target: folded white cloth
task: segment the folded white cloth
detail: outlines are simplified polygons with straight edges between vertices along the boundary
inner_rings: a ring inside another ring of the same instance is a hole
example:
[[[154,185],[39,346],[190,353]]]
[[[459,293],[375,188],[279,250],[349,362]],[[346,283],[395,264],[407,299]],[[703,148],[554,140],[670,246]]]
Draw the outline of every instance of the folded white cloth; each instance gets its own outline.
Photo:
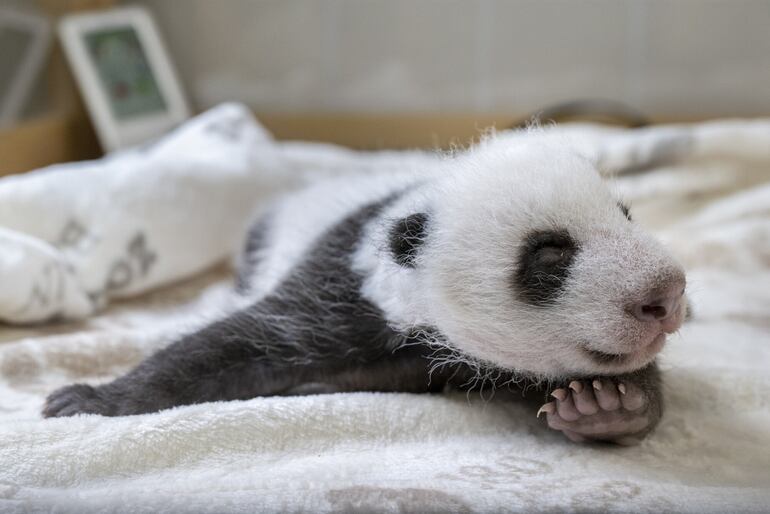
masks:
[[[228,104],[203,114],[152,145],[117,153],[101,160],[55,166],[0,181],[0,320],[11,322],[35,322],[55,317],[80,318],[91,314],[112,298],[132,295],[197,272],[230,255],[249,214],[258,199],[270,194],[277,183],[268,160],[272,154],[260,151],[271,139],[243,106]]]

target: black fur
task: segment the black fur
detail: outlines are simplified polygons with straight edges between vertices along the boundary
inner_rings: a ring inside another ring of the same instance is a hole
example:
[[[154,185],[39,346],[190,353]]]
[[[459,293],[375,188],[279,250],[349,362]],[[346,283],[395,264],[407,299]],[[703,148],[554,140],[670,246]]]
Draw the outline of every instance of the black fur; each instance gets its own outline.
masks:
[[[379,213],[385,201],[362,209],[327,233],[293,274],[272,294],[255,304],[184,337],[147,359],[131,372],[106,385],[95,387],[79,384],[61,389],[50,396],[44,412],[45,416],[67,416],[78,412],[121,415],[151,412],[179,405],[218,400],[244,399],[266,395],[289,394],[320,384],[322,390],[368,390],[425,392],[443,388],[451,374],[458,380],[468,381],[470,370],[440,370],[429,377],[427,357],[435,351],[412,335],[403,335],[390,328],[379,309],[359,295],[362,279],[351,270],[350,259],[365,223]]]
[[[244,247],[241,254],[243,257],[236,275],[235,286],[237,291],[241,293],[247,292],[249,288],[250,280],[254,273],[259,262],[260,257],[259,253],[266,243],[267,233],[270,226],[270,215],[263,215],[250,227],[246,235]]]
[[[537,231],[530,234],[525,239],[512,280],[514,289],[521,300],[534,306],[547,306],[553,304],[563,289],[564,282],[568,276],[571,263],[578,250],[578,246],[567,230],[555,230]]]
[[[427,233],[428,215],[424,213],[416,213],[399,220],[394,224],[390,232],[390,248],[393,256],[397,263],[406,267],[414,267],[418,251],[423,243]]]

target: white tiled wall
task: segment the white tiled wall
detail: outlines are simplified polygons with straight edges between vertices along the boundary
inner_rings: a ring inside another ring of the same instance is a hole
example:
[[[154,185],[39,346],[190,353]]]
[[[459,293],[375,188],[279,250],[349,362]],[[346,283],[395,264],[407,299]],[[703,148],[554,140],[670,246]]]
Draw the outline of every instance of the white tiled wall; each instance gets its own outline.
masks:
[[[621,99],[650,113],[669,116],[770,115],[770,0],[141,0],[155,12],[191,98],[200,109],[230,98],[245,101],[263,111],[326,111],[527,112],[559,100],[592,97]]]

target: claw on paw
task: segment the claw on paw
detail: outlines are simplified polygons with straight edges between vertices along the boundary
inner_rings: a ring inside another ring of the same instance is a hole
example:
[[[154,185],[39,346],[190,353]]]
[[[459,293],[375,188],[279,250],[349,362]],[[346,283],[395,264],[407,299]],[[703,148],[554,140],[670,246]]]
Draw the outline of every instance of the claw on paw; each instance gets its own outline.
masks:
[[[568,394],[564,389],[559,388],[559,389],[554,390],[551,394],[551,396],[555,398],[559,401],[563,401],[567,398]]]
[[[540,408],[537,413],[536,417],[539,418],[542,413],[550,414],[554,414],[556,410],[555,408],[555,404],[553,402],[549,402],[540,407]]]
[[[579,394],[583,392],[584,386],[582,382],[578,381],[573,381],[569,384],[568,388],[575,392]]]

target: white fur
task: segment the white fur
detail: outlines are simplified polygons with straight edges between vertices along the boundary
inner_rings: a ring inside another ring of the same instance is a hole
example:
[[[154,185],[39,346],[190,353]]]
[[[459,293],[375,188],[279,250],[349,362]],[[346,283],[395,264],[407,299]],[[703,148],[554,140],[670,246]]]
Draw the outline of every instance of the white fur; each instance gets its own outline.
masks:
[[[670,281],[684,280],[681,268],[658,242],[627,220],[593,163],[563,144],[532,138],[527,144],[513,144],[506,138],[493,138],[445,162],[441,173],[378,175],[365,178],[337,180],[312,187],[285,200],[273,211],[269,242],[254,277],[258,297],[270,291],[287,275],[324,231],[361,206],[403,189],[407,191],[367,225],[353,257],[353,269],[365,277],[361,294],[380,308],[394,328],[403,329],[425,326],[436,327],[465,358],[547,377],[629,371],[646,365],[658,351],[644,350],[661,331],[636,321],[627,311],[628,304],[643,301],[650,291]],[[563,294],[554,306],[536,307],[519,300],[512,284],[522,243],[532,230],[567,229],[579,245]],[[414,268],[399,266],[390,254],[387,234],[396,220],[420,211],[429,214],[428,232]],[[607,353],[635,353],[622,363],[598,364],[584,348]]]

